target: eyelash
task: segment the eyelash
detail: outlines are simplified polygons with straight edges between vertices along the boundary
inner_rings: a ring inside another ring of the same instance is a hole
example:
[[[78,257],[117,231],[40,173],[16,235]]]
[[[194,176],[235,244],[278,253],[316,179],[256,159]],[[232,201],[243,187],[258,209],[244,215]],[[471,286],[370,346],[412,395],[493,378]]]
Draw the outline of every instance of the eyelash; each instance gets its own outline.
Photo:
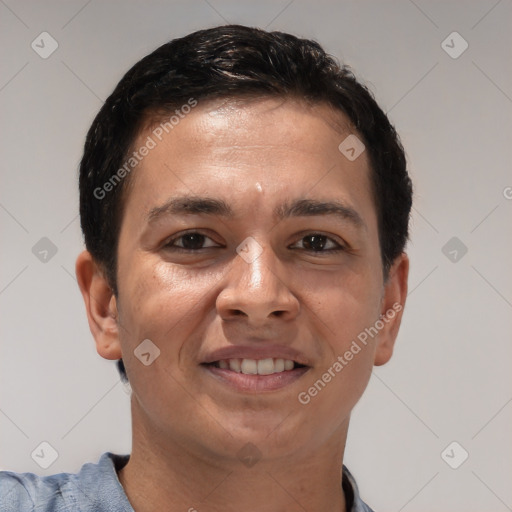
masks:
[[[207,235],[198,231],[188,231],[167,241],[164,245],[164,249],[180,252],[191,253],[200,251],[206,249],[216,248],[214,247],[205,247],[198,249],[188,249],[173,245],[178,240],[184,237],[184,236],[194,234],[201,235],[213,241],[213,239]],[[325,250],[317,251],[306,249],[299,249],[316,254],[325,253],[336,253],[346,251],[347,247],[339,243],[331,237],[318,232],[311,232],[301,236],[300,241],[309,236],[320,236],[324,237],[329,241],[337,245],[337,247]]]

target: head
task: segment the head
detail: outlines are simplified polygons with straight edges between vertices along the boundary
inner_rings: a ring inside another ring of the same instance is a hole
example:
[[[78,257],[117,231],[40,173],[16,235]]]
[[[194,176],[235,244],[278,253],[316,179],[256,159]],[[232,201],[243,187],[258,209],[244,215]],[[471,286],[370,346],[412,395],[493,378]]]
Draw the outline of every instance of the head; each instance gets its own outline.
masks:
[[[188,435],[171,417],[171,409],[189,417],[196,407],[222,423],[229,403],[231,417],[249,441],[257,428],[266,431],[281,392],[236,396],[230,389],[208,395],[208,375],[197,380],[215,353],[241,344],[256,355],[269,343],[284,345],[284,351],[308,369],[302,377],[303,400],[283,431],[297,435],[306,406],[326,415],[338,399],[344,402],[326,429],[341,428],[365,387],[373,364],[384,364],[391,356],[405,299],[408,267],[405,251],[412,194],[404,152],[396,132],[366,87],[358,82],[350,70],[325,53],[318,43],[283,33],[233,25],[203,30],[169,42],[138,62],[126,73],[101,109],[88,132],[80,168],[80,216],[87,251],[77,260],[77,272],[99,354],[118,361],[122,377],[128,374],[142,417],[183,440]],[[142,364],[136,353],[142,341],[149,339],[150,365]],[[327,372],[331,375],[322,392],[306,392]],[[200,438],[207,420],[199,418],[187,430]],[[332,368],[339,355],[353,352],[345,368]],[[376,331],[354,347],[353,342],[372,327]],[[247,412],[262,415],[249,421]],[[255,257],[242,258],[244,250]],[[183,385],[191,396],[183,396]]]

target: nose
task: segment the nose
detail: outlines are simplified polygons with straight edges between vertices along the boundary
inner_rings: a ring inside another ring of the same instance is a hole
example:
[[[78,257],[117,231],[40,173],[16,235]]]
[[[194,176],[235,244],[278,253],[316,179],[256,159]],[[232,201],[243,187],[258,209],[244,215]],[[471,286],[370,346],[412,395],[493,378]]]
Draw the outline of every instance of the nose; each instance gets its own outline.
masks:
[[[298,315],[300,308],[299,302],[288,286],[283,265],[269,246],[265,246],[261,254],[252,261],[245,259],[238,254],[234,259],[233,264],[228,274],[226,284],[217,297],[216,304],[217,310],[223,320],[228,320],[244,318],[252,327],[261,326],[276,318],[286,321],[293,320]]]

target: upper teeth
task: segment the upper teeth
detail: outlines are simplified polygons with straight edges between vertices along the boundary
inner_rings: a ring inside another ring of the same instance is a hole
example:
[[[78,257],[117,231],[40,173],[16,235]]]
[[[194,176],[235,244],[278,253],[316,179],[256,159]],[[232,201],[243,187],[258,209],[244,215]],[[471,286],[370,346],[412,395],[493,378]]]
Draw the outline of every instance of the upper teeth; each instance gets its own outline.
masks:
[[[294,364],[293,360],[268,358],[259,360],[251,359],[231,359],[218,361],[219,368],[228,369],[239,373],[257,375],[267,375],[293,369],[294,368]]]

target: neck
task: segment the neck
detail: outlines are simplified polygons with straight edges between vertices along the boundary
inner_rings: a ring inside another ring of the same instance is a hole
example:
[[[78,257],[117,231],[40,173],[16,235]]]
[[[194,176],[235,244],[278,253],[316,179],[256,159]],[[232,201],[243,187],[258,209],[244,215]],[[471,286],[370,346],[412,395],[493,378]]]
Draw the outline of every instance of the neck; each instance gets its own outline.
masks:
[[[274,512],[303,512],[310,509],[319,512],[345,512],[345,500],[342,488],[342,459],[349,420],[338,435],[313,453],[290,454],[277,459],[267,460],[263,458],[252,465],[243,465],[237,457],[231,460],[206,456],[204,451],[172,440],[150,429],[140,413],[135,415],[132,401],[133,433],[132,452],[128,463],[119,473],[119,479],[135,512],[147,512],[155,510],[193,512],[233,512],[243,510],[270,510]]]

